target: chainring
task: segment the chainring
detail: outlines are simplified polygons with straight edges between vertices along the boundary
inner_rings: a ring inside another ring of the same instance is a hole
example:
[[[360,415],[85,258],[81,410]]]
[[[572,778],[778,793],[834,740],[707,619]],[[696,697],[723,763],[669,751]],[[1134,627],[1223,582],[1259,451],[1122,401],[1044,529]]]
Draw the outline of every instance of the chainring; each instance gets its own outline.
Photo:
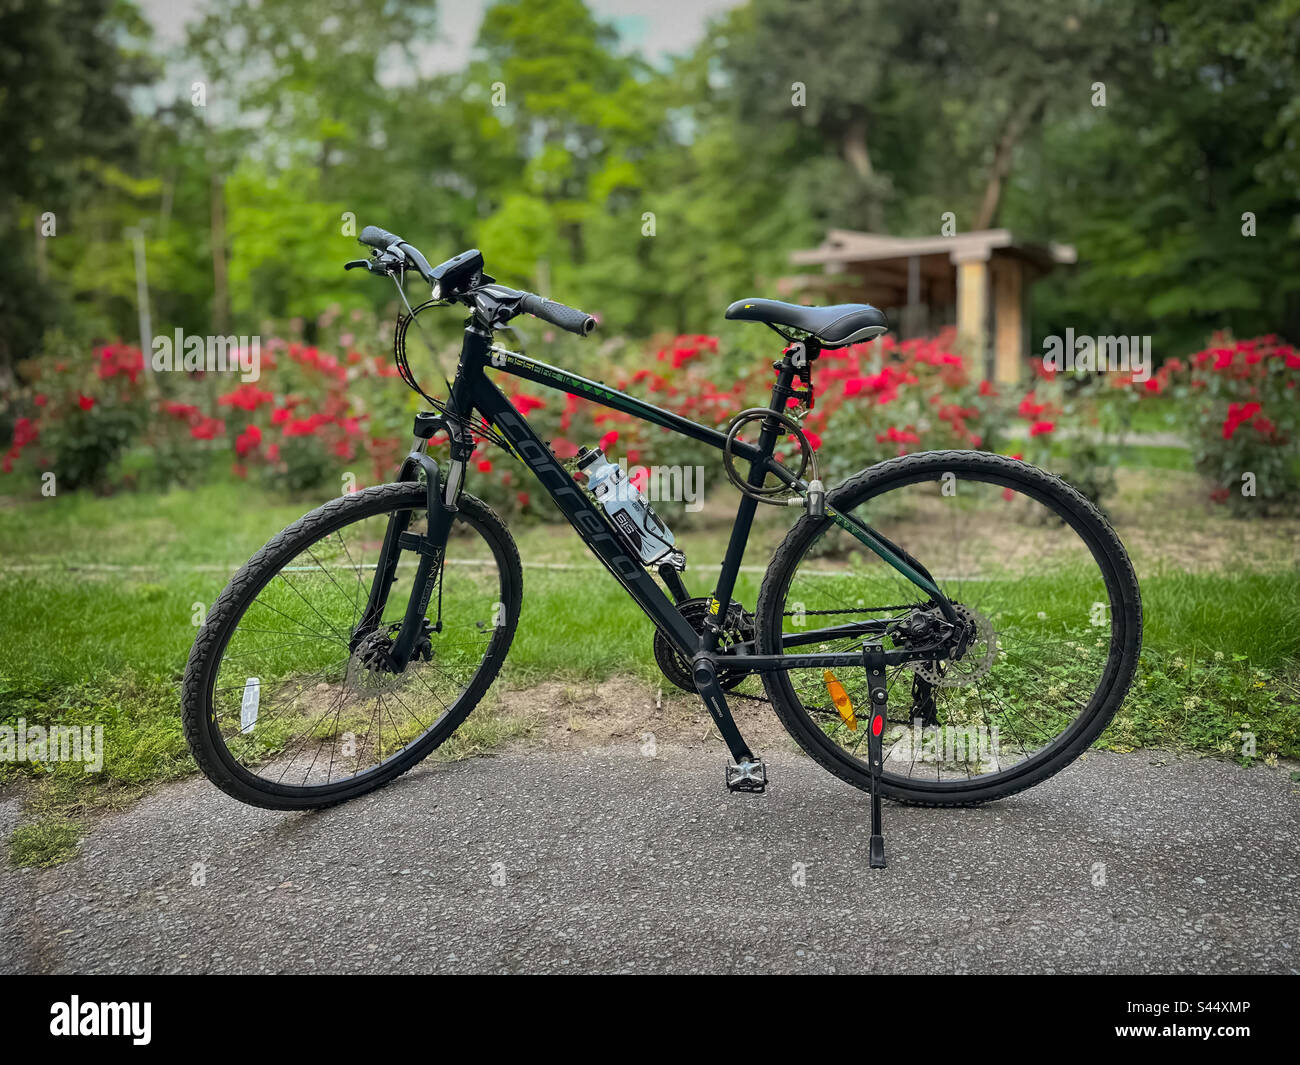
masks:
[[[662,633],[656,631],[653,643],[655,660],[665,677],[680,689],[692,693],[697,692],[689,662],[672,645]],[[739,602],[732,600],[724,625],[722,645],[753,640],[755,636],[754,616],[745,611]],[[709,598],[695,597],[678,604],[678,610],[697,633],[703,633],[708,614]],[[749,675],[749,671],[719,667],[717,673],[718,684],[725,690],[733,690]]]

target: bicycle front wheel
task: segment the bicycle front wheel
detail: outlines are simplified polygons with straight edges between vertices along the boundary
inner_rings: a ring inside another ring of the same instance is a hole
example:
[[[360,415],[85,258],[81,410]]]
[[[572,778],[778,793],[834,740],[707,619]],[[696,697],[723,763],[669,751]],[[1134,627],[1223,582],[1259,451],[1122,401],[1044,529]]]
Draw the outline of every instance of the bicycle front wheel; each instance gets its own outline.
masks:
[[[835,509],[859,518],[921,562],[976,635],[963,655],[890,667],[881,791],[896,800],[928,805],[969,805],[995,799],[1032,786],[1060,770],[1096,740],[1120,705],[1133,679],[1141,647],[1141,605],[1136,575],[1115,531],[1092,504],[1059,478],[1020,461],[983,452],[917,453],[871,467],[839,486],[827,500]],[[891,621],[939,615],[925,593],[829,519],[802,518],[773,555],[757,606],[758,642],[765,655],[861,651],[864,637],[832,634],[818,642],[784,645],[788,635],[860,621]],[[795,666],[763,676],[769,697],[786,728],[809,755],[842,779],[864,790],[870,786],[866,750],[867,692],[864,669],[829,671]],[[838,680],[863,718],[837,707],[829,692]],[[903,645],[886,636],[884,648]]]
[[[401,551],[382,617],[359,640],[354,636],[365,611],[385,535],[392,519],[417,536],[427,528],[427,499],[424,485],[402,482],[368,489],[330,502],[304,516],[270,541],[234,577],[212,607],[191,651],[181,694],[185,735],[199,766],[214,783],[241,801],[269,808],[290,809],[329,806],[374,789],[400,775],[444,742],[470,713],[497,674],[513,637],[521,603],[522,573],[517,549],[505,525],[485,503],[463,492],[448,540],[441,579],[428,605],[427,643],[400,674],[385,668],[384,654],[406,611],[419,555],[409,550]]]

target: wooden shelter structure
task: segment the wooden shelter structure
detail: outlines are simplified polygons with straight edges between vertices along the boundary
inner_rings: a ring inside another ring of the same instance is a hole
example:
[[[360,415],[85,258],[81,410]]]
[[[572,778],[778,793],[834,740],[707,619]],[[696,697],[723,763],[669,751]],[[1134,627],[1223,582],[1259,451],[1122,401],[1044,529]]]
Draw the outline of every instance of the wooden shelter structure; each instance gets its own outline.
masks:
[[[985,376],[1006,384],[1020,380],[1028,357],[1028,291],[1033,282],[1056,267],[1076,263],[1076,250],[1070,245],[1020,242],[1005,228],[931,237],[898,237],[832,228],[818,247],[792,253],[792,263],[801,266],[822,266],[822,273],[791,276],[778,283],[783,295],[803,297],[808,302],[868,302],[885,311],[903,338],[931,334],[946,326],[956,326],[959,343],[974,355]]]

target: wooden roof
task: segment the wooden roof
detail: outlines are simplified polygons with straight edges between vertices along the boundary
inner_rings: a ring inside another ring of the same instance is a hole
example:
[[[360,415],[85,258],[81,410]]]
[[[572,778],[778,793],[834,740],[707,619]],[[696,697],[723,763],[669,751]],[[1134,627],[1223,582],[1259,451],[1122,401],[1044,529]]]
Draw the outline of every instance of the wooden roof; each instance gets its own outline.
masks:
[[[1030,261],[1045,272],[1057,265],[1076,263],[1077,255],[1074,246],[1053,243],[1047,245],[1017,241],[1008,229],[979,230],[948,236],[920,237],[898,237],[841,229],[830,229],[822,243],[816,248],[792,252],[791,261],[797,265],[824,265],[832,267],[852,263],[905,259],[916,257],[946,255],[952,263],[973,259],[986,261],[996,253],[1007,254]]]

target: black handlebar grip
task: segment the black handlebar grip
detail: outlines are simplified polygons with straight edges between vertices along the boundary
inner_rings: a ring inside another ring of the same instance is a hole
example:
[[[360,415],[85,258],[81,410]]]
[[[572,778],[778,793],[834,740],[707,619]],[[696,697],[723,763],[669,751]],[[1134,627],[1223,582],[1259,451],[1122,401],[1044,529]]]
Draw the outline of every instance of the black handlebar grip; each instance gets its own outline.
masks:
[[[595,318],[581,311],[531,293],[526,293],[520,301],[520,309],[561,328],[581,336],[587,336],[597,325]]]
[[[361,243],[380,250],[386,250],[395,243],[405,243],[403,239],[376,226],[366,226],[360,235],[359,239]]]

